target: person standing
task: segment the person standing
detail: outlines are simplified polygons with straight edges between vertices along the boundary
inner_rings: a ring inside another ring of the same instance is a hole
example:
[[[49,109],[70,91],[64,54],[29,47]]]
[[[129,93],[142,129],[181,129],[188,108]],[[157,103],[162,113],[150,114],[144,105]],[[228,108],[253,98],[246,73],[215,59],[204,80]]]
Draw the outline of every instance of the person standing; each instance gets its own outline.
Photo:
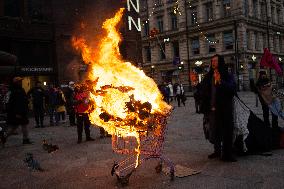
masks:
[[[74,84],[76,84],[72,81],[70,81],[69,84],[68,89],[67,87],[65,95],[66,99],[66,104],[67,112],[69,116],[69,118],[70,126],[74,126],[76,125],[75,120],[75,115],[74,98]]]
[[[185,99],[184,94],[184,89],[182,84],[178,84],[177,86],[176,95],[178,103],[178,107],[180,107],[180,103],[182,102],[185,107],[185,102],[184,97]]]
[[[50,119],[50,126],[54,126],[54,123],[57,118],[56,119],[57,114],[56,109],[56,105],[58,100],[57,99],[57,94],[55,88],[54,89],[53,85],[50,85],[48,90],[47,93],[48,93],[47,96],[47,101],[46,103],[48,108]]]
[[[26,93],[22,87],[22,80],[24,80],[20,77],[14,77],[11,84],[9,92],[9,97],[8,97],[6,106],[7,110],[7,120],[8,130],[2,141],[3,145],[5,143],[8,137],[14,133],[19,126],[23,127],[22,128],[23,140],[23,144],[32,144],[28,136],[28,131],[27,126],[29,122],[28,117],[28,97]]]
[[[201,111],[204,115],[204,120],[208,120],[208,128],[204,127],[205,136],[214,146],[214,152],[208,156],[209,159],[216,158],[220,158],[224,161],[233,162],[237,160],[233,156],[232,150],[233,132],[233,127],[234,123],[233,118],[233,98],[236,93],[236,85],[233,76],[229,74],[228,69],[225,63],[223,56],[219,55],[214,55],[211,60],[210,70],[205,76],[205,77],[201,84]]]
[[[66,121],[66,106],[65,108],[66,101],[65,96],[61,88],[59,86],[56,91],[57,96],[56,111],[56,125],[58,125],[61,119],[62,124],[63,123],[67,122]]]
[[[86,141],[91,141],[95,140],[90,136],[90,126],[91,124],[89,118],[89,113],[91,106],[89,98],[89,92],[84,89],[87,88],[82,85],[75,88],[75,93],[74,98],[75,108],[77,123],[77,132],[78,138],[77,142],[79,145],[82,141],[82,137],[83,129],[84,127],[86,137]]]
[[[196,113],[200,113],[200,83],[197,83],[196,87],[195,85],[195,90],[193,95],[194,95],[195,106],[196,112]]]
[[[29,91],[27,95],[32,98],[33,109],[35,118],[36,125],[35,127],[37,128],[42,127],[43,129],[44,125],[43,126],[44,118],[44,110],[45,96],[45,92],[41,85],[41,83],[42,82],[38,81],[36,82],[36,86]]]
[[[267,84],[269,79],[268,78],[265,71],[260,71],[259,73],[259,77],[256,83],[257,90],[256,91],[260,102],[262,107],[264,123],[268,126],[270,126],[269,113],[269,108],[267,104],[265,102],[259,91],[260,91],[264,84],[264,83]],[[274,128],[278,128],[278,116],[273,114],[271,111],[272,117],[272,127]]]
[[[169,82],[167,88],[168,86],[169,94],[169,102],[172,102],[174,97],[174,93],[173,86],[171,82]]]

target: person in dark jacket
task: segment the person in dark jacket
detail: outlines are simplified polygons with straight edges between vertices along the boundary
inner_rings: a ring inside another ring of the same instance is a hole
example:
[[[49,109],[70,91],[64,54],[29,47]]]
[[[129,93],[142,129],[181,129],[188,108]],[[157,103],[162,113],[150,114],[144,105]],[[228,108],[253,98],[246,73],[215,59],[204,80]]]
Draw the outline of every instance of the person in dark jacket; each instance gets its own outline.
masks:
[[[41,83],[42,82],[38,81],[36,82],[36,86],[31,89],[28,93],[28,97],[31,97],[32,99],[33,108],[35,119],[36,125],[35,128],[44,127],[43,123],[44,121],[44,108],[45,98],[46,94],[44,89],[42,88]]]
[[[195,105],[196,113],[200,113],[200,97],[201,99],[200,94],[200,83],[199,83],[195,86],[194,91],[195,89],[194,93],[193,97],[194,96]]]
[[[66,90],[65,94],[66,102],[66,106],[67,112],[69,116],[69,118],[70,126],[74,126],[76,125],[75,120],[75,112],[74,95],[74,84],[76,84],[72,81],[70,81],[69,84],[68,88]]]
[[[56,109],[56,105],[58,100],[57,99],[57,94],[53,85],[50,85],[48,90],[47,93],[47,104],[50,120],[50,126],[54,126],[56,117],[57,117]]]
[[[259,92],[259,89],[260,91],[262,87],[270,82],[267,76],[265,71],[260,71],[259,73],[259,77],[256,83],[256,92],[259,98],[259,100],[261,104],[263,112],[263,116],[264,122],[267,126],[270,126],[269,113],[269,109],[268,105],[267,105],[262,97]],[[271,111],[272,117],[272,127],[274,128],[278,128],[278,116],[273,114]]]
[[[233,98],[236,93],[236,85],[233,76],[228,73],[228,70],[223,57],[219,55],[214,55],[211,60],[210,71],[206,75],[200,86],[201,88],[201,113],[203,113],[205,118],[207,118],[209,122],[209,127],[205,133],[206,137],[210,142],[214,144],[214,153],[208,156],[209,159],[216,158],[220,157],[223,161],[229,161],[231,162],[236,161],[232,154],[233,122]]]
[[[7,106],[7,120],[8,130],[4,140],[1,142],[5,143],[7,138],[14,133],[17,128],[18,128],[20,124],[22,128],[23,138],[23,144],[32,144],[28,137],[28,133],[27,126],[29,122],[28,117],[28,98],[26,94],[26,93],[22,87],[22,78],[20,77],[15,77],[14,79],[13,77],[13,82],[10,88]]]

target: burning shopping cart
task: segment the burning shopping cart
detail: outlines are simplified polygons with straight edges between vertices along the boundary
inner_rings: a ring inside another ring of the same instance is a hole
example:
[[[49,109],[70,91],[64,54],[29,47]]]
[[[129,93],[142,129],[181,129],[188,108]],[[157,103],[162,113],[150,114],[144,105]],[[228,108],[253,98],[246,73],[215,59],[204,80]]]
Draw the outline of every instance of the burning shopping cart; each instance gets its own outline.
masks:
[[[158,159],[159,162],[155,169],[157,173],[162,172],[162,164],[169,166],[171,179],[175,178],[174,177],[174,164],[167,158],[162,154],[163,144],[165,139],[166,127],[167,122],[166,117],[162,116],[156,116],[153,118],[153,123],[156,123],[156,127],[147,131],[142,131],[139,135],[138,141],[133,137],[122,137],[118,129],[117,133],[112,137],[112,147],[115,152],[121,154],[126,154],[129,156],[123,160],[118,163],[115,163],[112,169],[112,175],[116,174],[118,181],[123,184],[127,184],[129,178],[133,172],[140,165],[147,160],[152,159]]]

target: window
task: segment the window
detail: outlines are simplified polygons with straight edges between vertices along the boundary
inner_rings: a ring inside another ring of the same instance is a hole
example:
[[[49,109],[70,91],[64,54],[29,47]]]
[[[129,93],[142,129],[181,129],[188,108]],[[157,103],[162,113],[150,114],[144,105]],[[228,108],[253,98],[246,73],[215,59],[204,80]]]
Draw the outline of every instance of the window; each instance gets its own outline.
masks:
[[[21,4],[20,0],[4,0],[4,14],[5,16],[16,17],[20,17],[20,2]]]
[[[159,33],[162,33],[163,31],[163,17],[161,16],[159,17],[157,17],[157,24]]]
[[[274,9],[275,9],[272,5],[271,7],[271,19],[272,23],[275,23],[275,19],[274,14],[275,14]]]
[[[209,53],[213,53],[216,52],[215,41],[215,36],[213,35],[209,35],[205,38],[207,39],[208,47],[208,51]]]
[[[192,54],[196,55],[200,53],[200,52],[199,48],[200,50],[199,39],[197,36],[197,38],[193,38],[191,41],[192,50]]]
[[[165,50],[165,45],[163,42],[160,47],[159,45],[160,49],[160,60],[162,60],[166,59]]]
[[[268,47],[267,43],[268,44],[267,38],[267,34],[265,33],[263,33],[263,47]]]
[[[278,19],[277,20],[278,24],[282,24],[281,15],[281,10],[279,8],[277,11],[277,15]]]
[[[257,0],[253,0],[253,8],[252,6],[253,10],[253,17],[255,17],[256,19],[258,11],[257,8],[258,10],[258,5]]]
[[[173,13],[172,12],[170,16],[171,18],[171,26],[172,30],[176,30],[178,27],[177,15]]]
[[[247,18],[248,14],[248,0],[244,0],[244,14]]]
[[[225,32],[224,32],[223,36],[224,46],[226,50],[232,50],[233,48],[234,39],[233,38],[233,32],[231,31],[227,31]]]
[[[247,42],[247,49],[250,50],[251,50],[251,45],[250,41],[251,43],[250,37],[250,33],[247,29],[246,35],[247,39],[246,38]]]
[[[144,23],[144,36],[149,36],[149,23],[150,22],[146,21]]]
[[[179,42],[178,41],[174,41],[173,43],[172,41],[173,53],[174,57],[180,57],[179,46]]]
[[[223,16],[225,17],[230,16],[231,12],[230,11],[231,9],[230,0],[223,0]]]
[[[260,6],[261,6],[261,10],[260,8],[261,14],[260,13],[262,20],[266,20],[266,6],[264,2],[262,2]]]
[[[210,3],[205,4],[206,10],[206,21],[212,21],[213,19],[213,9],[212,2],[208,2]]]
[[[146,57],[146,61],[149,62],[151,61],[151,50],[149,46],[145,46],[147,47],[144,47]]]
[[[189,21],[190,21],[189,25],[196,25],[197,23],[197,9],[198,8],[194,7],[190,9],[189,12],[189,17],[190,15]]]
[[[256,50],[260,50],[259,43],[259,37],[257,32],[254,32],[254,49]]]
[[[284,39],[281,35],[279,38],[279,50],[280,52],[284,52],[283,41],[284,43]]]

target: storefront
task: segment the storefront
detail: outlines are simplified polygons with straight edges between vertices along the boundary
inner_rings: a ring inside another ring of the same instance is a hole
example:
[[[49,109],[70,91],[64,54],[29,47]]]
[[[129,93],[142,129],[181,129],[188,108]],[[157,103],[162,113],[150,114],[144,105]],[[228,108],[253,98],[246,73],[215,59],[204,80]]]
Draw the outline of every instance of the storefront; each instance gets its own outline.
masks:
[[[35,67],[29,66],[25,67],[22,66],[18,67],[17,68],[17,75],[22,76],[23,78],[23,88],[27,91],[33,87],[34,87],[37,81],[39,81],[45,86],[53,85],[57,83],[57,79],[55,69],[52,67]]]

